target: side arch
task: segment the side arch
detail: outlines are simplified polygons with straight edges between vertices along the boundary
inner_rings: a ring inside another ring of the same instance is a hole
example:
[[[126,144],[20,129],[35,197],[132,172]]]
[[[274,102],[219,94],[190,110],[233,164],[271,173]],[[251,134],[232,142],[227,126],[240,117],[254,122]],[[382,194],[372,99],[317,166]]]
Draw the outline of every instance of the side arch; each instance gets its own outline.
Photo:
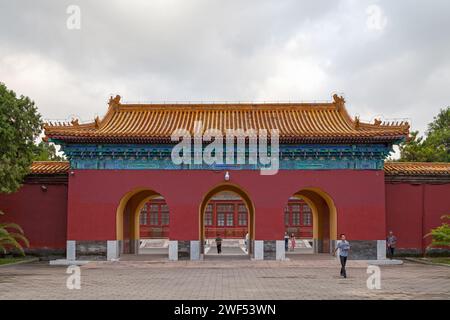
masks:
[[[305,201],[311,209],[313,216],[313,229],[314,251],[317,253],[321,252],[324,253],[328,253],[332,251],[333,247],[333,243],[337,238],[337,209],[331,196],[319,188],[312,187],[304,188],[292,195]]]
[[[161,194],[151,189],[139,187],[127,192],[121,199],[116,211],[116,238],[120,244],[120,253],[138,253],[140,233],[139,214],[144,204],[153,198],[161,196]]]

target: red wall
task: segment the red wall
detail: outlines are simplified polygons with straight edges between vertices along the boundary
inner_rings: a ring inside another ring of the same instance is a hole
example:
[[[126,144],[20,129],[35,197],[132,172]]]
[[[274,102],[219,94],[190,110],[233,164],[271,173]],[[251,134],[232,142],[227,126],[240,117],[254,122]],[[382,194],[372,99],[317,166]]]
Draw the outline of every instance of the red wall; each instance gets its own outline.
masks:
[[[0,194],[0,209],[6,214],[0,217],[0,221],[5,222],[13,222],[18,224],[23,228],[25,235],[30,242],[30,248],[40,248],[65,249],[66,245],[67,215],[67,185],[61,184],[45,184],[47,188],[46,192],[42,191],[41,184],[26,184],[21,187],[19,191],[13,194]]]
[[[113,240],[116,234],[116,210],[120,200],[126,193],[138,187],[152,189],[164,196],[169,206],[170,214],[170,238],[178,240],[193,240],[199,238],[199,207],[205,194],[217,185],[225,183],[223,171],[217,172],[200,170],[178,171],[142,170],[75,170],[75,174],[69,177],[69,190],[65,184],[46,184],[48,192],[42,192],[40,184],[25,184],[16,194],[0,195],[0,210],[6,212],[6,216],[0,216],[0,220],[21,224],[33,248],[65,248],[67,240]],[[303,188],[314,187],[322,189],[334,200],[338,214],[338,233],[346,233],[349,238],[359,240],[384,239],[387,231],[392,230],[398,236],[398,248],[420,249],[429,244],[429,239],[423,240],[423,236],[432,228],[441,224],[440,216],[450,213],[450,184],[438,185],[425,184],[413,185],[406,183],[384,183],[384,174],[380,171],[357,171],[347,170],[325,171],[281,171],[275,176],[261,176],[258,171],[242,171],[230,171],[230,183],[238,186],[247,192],[255,207],[256,239],[272,240],[281,239],[284,232],[283,209],[291,195]]]
[[[386,203],[387,231],[392,230],[398,239],[398,248],[412,249],[421,250],[430,244],[430,238],[423,239],[423,236],[431,231],[430,229],[440,225],[442,222],[440,218],[442,215],[450,213],[450,184],[443,184],[439,185],[425,184],[391,183],[386,183]]]
[[[139,187],[151,189],[159,193],[165,198],[170,210],[170,238],[176,240],[194,240],[199,238],[199,207],[204,196],[216,186],[224,183],[224,171],[188,170],[74,170],[74,175],[69,177],[68,232],[68,240],[112,240],[116,238],[116,211],[122,197],[128,192]],[[346,233],[350,239],[367,240],[384,239],[386,230],[384,176],[383,171],[330,170],[280,171],[274,176],[261,176],[258,171],[240,170],[230,172],[230,183],[238,186],[247,192],[254,205],[255,211],[255,238],[267,240],[283,239],[284,223],[283,211],[289,197],[303,188],[312,187],[318,188],[328,193],[334,201],[338,211],[338,233]]]

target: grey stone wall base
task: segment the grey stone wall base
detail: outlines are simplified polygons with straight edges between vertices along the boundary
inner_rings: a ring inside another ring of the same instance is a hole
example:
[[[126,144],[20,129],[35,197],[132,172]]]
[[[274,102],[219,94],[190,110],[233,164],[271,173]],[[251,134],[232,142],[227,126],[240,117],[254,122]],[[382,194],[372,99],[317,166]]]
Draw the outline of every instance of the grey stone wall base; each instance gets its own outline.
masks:
[[[188,240],[178,240],[178,260],[189,260],[190,258],[190,241]]]
[[[66,249],[60,249],[48,248],[45,247],[41,248],[24,248],[24,250],[26,255],[39,257],[41,260],[45,260],[45,261],[49,260],[53,260],[59,258],[65,257],[66,255]]]
[[[394,256],[397,257],[414,257],[433,256],[442,256],[446,257],[450,256],[450,249],[440,248],[427,248],[425,251],[425,255],[421,248],[397,248],[396,247]]]
[[[427,256],[436,257],[442,256],[446,257],[450,256],[450,249],[442,248],[427,248],[425,252],[426,257]]]
[[[80,257],[98,256],[102,256],[106,257],[107,253],[107,241],[99,240],[96,240],[92,241],[76,241],[76,255],[77,259],[80,259]]]
[[[411,256],[415,257],[419,256],[423,256],[423,254],[422,249],[418,248],[397,248],[396,247],[394,256],[399,257],[401,257],[406,256],[404,257]]]
[[[348,259],[351,260],[376,260],[378,256],[377,251],[377,240],[349,240],[351,248]]]
[[[77,261],[106,261],[107,259],[106,255],[95,255],[89,254],[91,255],[77,255]]]
[[[264,249],[263,255],[263,259],[266,260],[276,260],[276,241],[274,240],[263,240],[263,251]]]
[[[313,239],[313,252],[317,254],[317,253],[321,253],[323,250],[323,240],[321,239]]]
[[[337,240],[330,240],[330,254],[334,254],[333,253],[336,247]]]

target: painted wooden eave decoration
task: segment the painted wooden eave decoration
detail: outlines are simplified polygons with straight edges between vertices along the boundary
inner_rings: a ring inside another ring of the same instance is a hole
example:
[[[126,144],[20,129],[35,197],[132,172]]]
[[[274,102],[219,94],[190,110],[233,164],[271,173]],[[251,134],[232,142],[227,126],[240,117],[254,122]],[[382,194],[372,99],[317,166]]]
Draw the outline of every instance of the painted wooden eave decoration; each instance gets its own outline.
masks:
[[[388,176],[397,176],[401,175],[406,176],[446,176],[450,177],[450,163],[436,163],[414,162],[385,162],[384,167],[385,174]],[[66,174],[69,170],[70,166],[68,161],[36,161],[32,163],[30,170],[30,174]]]

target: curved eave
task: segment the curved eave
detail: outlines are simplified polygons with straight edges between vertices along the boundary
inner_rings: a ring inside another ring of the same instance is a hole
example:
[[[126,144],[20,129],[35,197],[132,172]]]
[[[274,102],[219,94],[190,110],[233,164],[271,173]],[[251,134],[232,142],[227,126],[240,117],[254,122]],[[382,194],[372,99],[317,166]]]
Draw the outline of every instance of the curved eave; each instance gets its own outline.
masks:
[[[397,135],[393,136],[335,136],[287,137],[280,137],[279,141],[286,144],[309,143],[391,143],[397,143],[404,140],[407,137],[404,135]],[[144,143],[155,143],[172,144],[176,143],[168,137],[99,137],[67,136],[53,135],[48,137],[53,141],[72,143],[136,143],[141,144]]]

